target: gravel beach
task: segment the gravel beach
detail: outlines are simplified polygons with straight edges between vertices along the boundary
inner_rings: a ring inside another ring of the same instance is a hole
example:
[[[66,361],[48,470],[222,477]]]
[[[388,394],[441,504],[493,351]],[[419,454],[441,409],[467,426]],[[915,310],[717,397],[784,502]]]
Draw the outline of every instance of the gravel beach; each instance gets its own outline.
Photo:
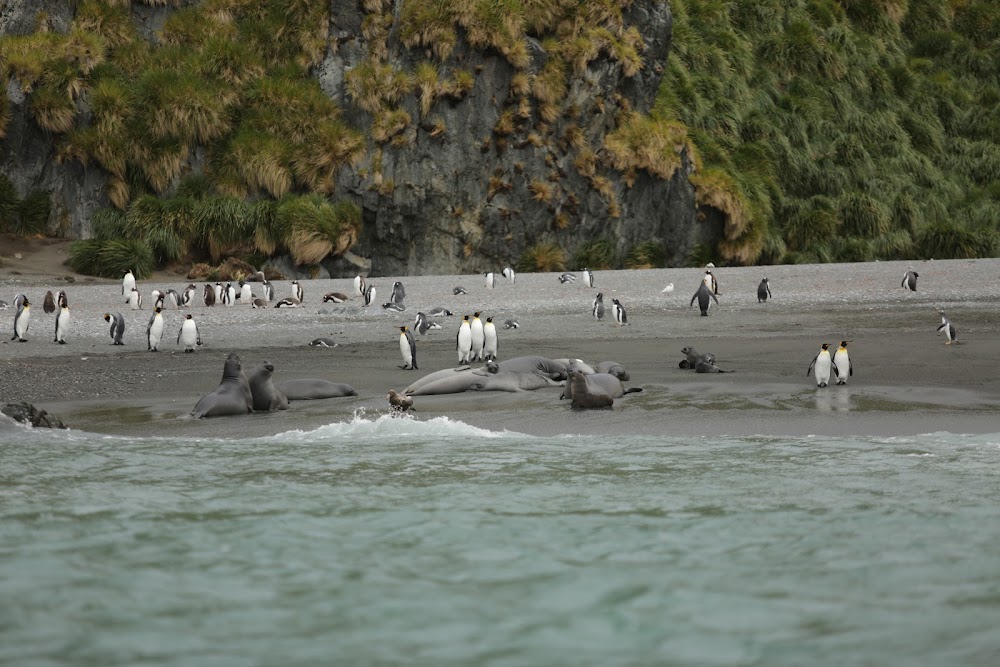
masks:
[[[717,268],[721,304],[704,317],[688,305],[704,271],[696,268],[596,272],[594,289],[576,283],[560,284],[556,274],[519,274],[514,285],[499,276],[494,290],[478,275],[373,278],[378,303],[364,309],[358,299],[339,305],[321,303],[329,291],[353,293],[350,279],[303,281],[304,307],[292,309],[204,306],[164,311],[165,331],[159,354],[147,352],[144,338],[153,288],[182,290],[188,281],[163,275],[140,283],[144,310],[128,310],[118,282],[81,278],[70,284],[53,275],[0,275],[0,298],[9,303],[22,291],[34,302],[28,343],[10,342],[15,309],[0,311],[6,332],[0,345],[0,403],[25,400],[44,408],[76,429],[118,435],[188,435],[194,437],[255,437],[347,420],[355,413],[385,413],[387,390],[401,390],[421,375],[455,365],[454,340],[462,315],[478,311],[500,323],[511,317],[520,323],[518,330],[499,329],[501,359],[522,355],[580,358],[591,364],[611,359],[624,365],[643,392],[617,400],[612,410],[573,411],[555,388],[514,394],[494,392],[415,398],[416,419],[442,415],[484,428],[539,434],[576,433],[700,435],[863,434],[888,436],[941,431],[960,433],[1000,432],[1000,345],[997,341],[1000,259]],[[275,379],[318,378],[353,384],[358,397],[293,403],[287,412],[201,420],[183,419],[200,397],[217,386],[226,354],[237,351],[247,372],[265,359],[276,365]],[[855,372],[847,386],[818,389],[805,371],[822,344],[848,339]],[[456,314],[438,318],[444,328],[417,338],[419,372],[399,369],[398,326],[439,305]],[[41,301],[48,290],[66,289],[73,318],[67,345],[53,343],[54,316],[42,313]],[[716,354],[718,366],[733,373],[706,375],[677,368],[685,345]],[[184,354],[175,341],[185,312],[193,313],[205,344],[193,354]],[[104,312],[122,312],[127,322],[124,347],[112,347]],[[407,294],[404,314],[382,310],[395,280],[403,281]],[[945,346],[937,310],[944,310],[958,329],[959,346]],[[618,327],[610,313],[611,298],[618,298],[628,311],[629,326]],[[596,292],[602,292],[609,312],[600,323],[589,312]],[[908,267],[920,274],[916,293],[899,287]],[[774,299],[757,303],[757,284],[768,276]],[[337,348],[312,348],[306,343],[321,335],[338,341]],[[275,282],[277,298],[291,295],[290,281]],[[469,294],[454,296],[451,290],[461,284]]]

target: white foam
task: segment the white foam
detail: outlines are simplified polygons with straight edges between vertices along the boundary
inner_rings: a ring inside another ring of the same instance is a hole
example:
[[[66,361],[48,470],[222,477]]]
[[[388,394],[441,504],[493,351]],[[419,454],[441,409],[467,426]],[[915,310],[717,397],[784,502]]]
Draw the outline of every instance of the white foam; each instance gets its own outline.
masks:
[[[382,414],[369,418],[363,409],[355,412],[350,421],[331,423],[312,430],[294,430],[281,433],[264,440],[277,440],[312,441],[345,437],[375,437],[382,438],[386,436],[401,437],[470,437],[493,438],[516,437],[520,438],[529,437],[519,433],[508,431],[497,432],[473,426],[445,416],[424,420],[410,414],[398,416]]]

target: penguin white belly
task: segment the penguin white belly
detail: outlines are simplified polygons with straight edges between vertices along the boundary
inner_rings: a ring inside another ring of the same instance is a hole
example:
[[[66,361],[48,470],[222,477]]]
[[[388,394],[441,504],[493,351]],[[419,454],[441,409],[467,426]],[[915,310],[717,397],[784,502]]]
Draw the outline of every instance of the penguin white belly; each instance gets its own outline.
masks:
[[[197,342],[198,335],[196,326],[193,320],[185,320],[181,330],[180,341],[186,351],[195,349]]]
[[[842,351],[838,350],[834,357],[834,363],[837,369],[837,376],[838,384],[846,384],[850,374],[850,364],[849,355],[846,350]]]
[[[485,342],[485,338],[483,326],[480,320],[474,320],[471,326],[471,355],[470,360],[482,360],[483,356],[483,349]]]
[[[240,298],[243,303],[248,305],[252,302],[253,298],[252,289],[249,284],[244,284],[241,289]]]
[[[485,360],[495,360],[497,356],[498,346],[497,334],[496,333],[495,326],[491,324],[484,328],[484,341],[483,356]]]
[[[64,307],[61,310],[57,318],[55,338],[55,342],[60,343],[65,343],[65,337],[67,333],[70,319],[70,314],[69,309]]]
[[[405,335],[399,335],[399,346],[404,366],[408,368],[412,367],[412,356],[409,342]]]
[[[828,385],[831,373],[832,363],[829,354],[820,354],[816,361],[814,371],[817,386],[824,386]]]
[[[462,325],[458,335],[458,359],[459,363],[467,363],[471,361],[472,339],[471,328]]]
[[[138,292],[133,290],[129,294],[128,303],[131,309],[139,309],[141,304],[140,301],[140,297]]]
[[[15,322],[15,334],[18,339],[24,339],[27,332],[30,319],[30,310],[28,307],[24,307]]]
[[[148,348],[154,351],[158,349],[158,345],[161,339],[163,328],[164,326],[162,318],[158,317],[151,323],[148,338]]]
[[[234,287],[229,287],[226,291],[226,301],[225,305],[228,307],[231,307],[235,305],[235,301],[236,291]]]

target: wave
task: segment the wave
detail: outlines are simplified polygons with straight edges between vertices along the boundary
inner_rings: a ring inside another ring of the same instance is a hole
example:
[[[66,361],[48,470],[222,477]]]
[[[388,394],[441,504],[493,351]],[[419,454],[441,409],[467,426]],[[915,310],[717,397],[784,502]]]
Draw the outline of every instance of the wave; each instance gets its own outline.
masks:
[[[295,430],[283,432],[267,438],[256,439],[265,442],[275,440],[301,442],[311,442],[343,437],[383,439],[387,437],[463,437],[498,438],[515,437],[519,438],[532,437],[512,431],[493,431],[470,425],[461,421],[444,416],[423,420],[408,414],[395,416],[382,414],[369,418],[363,409],[354,413],[350,421],[330,423],[312,430]]]

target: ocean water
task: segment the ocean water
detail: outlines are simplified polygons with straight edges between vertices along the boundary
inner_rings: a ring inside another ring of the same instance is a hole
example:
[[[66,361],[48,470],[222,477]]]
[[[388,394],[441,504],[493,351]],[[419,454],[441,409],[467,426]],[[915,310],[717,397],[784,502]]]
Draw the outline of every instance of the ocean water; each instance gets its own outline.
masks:
[[[1000,665],[1000,435],[933,434],[908,438],[805,438],[537,437],[485,431],[443,417],[425,421],[357,416],[349,422],[251,440],[136,439],[25,429],[0,416],[0,662],[7,665],[769,665]]]

